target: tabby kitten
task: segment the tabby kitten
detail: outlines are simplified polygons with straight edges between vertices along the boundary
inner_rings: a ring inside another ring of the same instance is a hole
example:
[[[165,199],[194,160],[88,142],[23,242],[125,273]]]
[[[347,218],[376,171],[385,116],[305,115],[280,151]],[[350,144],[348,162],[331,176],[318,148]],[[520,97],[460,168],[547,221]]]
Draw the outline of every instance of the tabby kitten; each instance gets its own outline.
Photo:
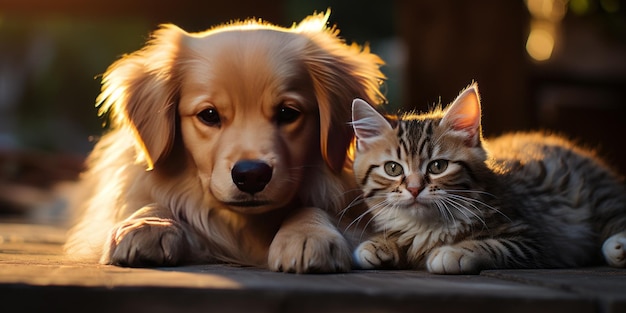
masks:
[[[619,177],[609,169],[590,151],[576,146],[564,139],[553,135],[536,133],[517,133],[486,141],[481,136],[481,110],[477,85],[473,84],[463,91],[446,110],[438,109],[426,114],[408,114],[387,120],[361,99],[353,101],[353,125],[357,139],[354,172],[373,220],[376,234],[358,246],[354,253],[355,263],[362,268],[424,268],[433,273],[475,273],[484,269],[507,268],[544,268],[584,266],[600,260],[602,253],[608,265],[626,268],[626,189]]]

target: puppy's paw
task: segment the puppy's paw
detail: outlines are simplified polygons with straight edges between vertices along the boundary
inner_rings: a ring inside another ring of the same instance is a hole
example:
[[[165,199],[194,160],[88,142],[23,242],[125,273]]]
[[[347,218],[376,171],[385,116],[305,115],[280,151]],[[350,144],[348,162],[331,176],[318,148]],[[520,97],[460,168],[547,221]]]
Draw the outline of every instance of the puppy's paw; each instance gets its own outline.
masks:
[[[443,246],[433,250],[429,256],[426,263],[427,269],[429,272],[439,274],[464,274],[477,273],[480,269],[481,260],[472,252],[459,247],[449,246]]]
[[[294,232],[284,232],[274,238],[270,247],[268,261],[269,266],[271,270],[296,273],[317,273],[344,272],[350,270],[350,252],[346,240],[338,233],[334,234],[328,230],[317,234]]]
[[[398,246],[394,242],[386,240],[383,238],[374,238],[361,243],[355,250],[353,257],[355,263],[359,268],[364,269],[389,268],[395,268],[399,267],[400,261],[400,255]]]
[[[617,267],[626,267],[626,232],[622,232],[609,237],[604,243],[602,249],[603,254],[606,261],[610,266]]]
[[[293,228],[280,230],[275,237],[270,246],[268,261],[269,268],[274,271],[290,272],[295,273],[319,273],[344,272],[350,270],[350,251],[347,241],[336,229],[318,226],[313,228],[304,226],[300,229]]]
[[[185,252],[187,243],[186,243],[182,227],[176,222],[170,219],[155,218],[140,218],[127,220],[120,223],[112,230],[100,263],[132,267],[167,266],[175,265],[181,261]]]

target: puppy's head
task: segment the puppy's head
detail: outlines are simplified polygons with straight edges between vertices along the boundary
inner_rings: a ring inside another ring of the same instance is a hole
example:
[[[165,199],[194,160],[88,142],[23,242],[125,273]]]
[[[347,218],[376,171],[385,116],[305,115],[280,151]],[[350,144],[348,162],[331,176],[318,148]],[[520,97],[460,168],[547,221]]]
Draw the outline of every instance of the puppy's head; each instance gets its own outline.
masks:
[[[335,30],[325,28],[328,14],[309,17],[293,28],[283,28],[252,21],[222,26],[206,32],[190,34],[170,24],[153,33],[153,38],[143,49],[123,58],[112,65],[103,77],[103,89],[100,98],[102,112],[110,111],[113,127],[127,128],[136,135],[138,161],[145,163],[148,169],[158,170],[174,160],[170,157],[174,142],[181,142],[188,161],[185,166],[195,168],[209,202],[242,212],[257,213],[279,208],[298,201],[301,187],[306,179],[340,172],[344,164],[347,148],[353,136],[349,123],[351,99],[358,97],[377,103],[382,100],[378,85],[383,77],[378,68],[382,62],[378,57],[355,45],[348,46],[339,39]]]

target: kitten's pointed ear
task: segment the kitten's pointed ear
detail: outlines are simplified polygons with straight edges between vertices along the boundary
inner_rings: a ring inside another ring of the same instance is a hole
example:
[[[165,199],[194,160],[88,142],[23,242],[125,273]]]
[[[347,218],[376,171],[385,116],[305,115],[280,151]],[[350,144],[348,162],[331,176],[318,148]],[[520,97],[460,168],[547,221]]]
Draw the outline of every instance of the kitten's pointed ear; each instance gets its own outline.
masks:
[[[474,146],[478,145],[481,137],[481,107],[477,84],[474,83],[460,93],[460,94],[448,108],[446,111],[441,123],[453,129],[453,130],[463,132],[467,137],[467,144],[470,146]]]
[[[363,100],[358,98],[353,100],[352,107],[352,125],[358,141],[358,149],[368,149],[368,144],[378,137],[382,135],[387,131],[392,130],[392,127],[388,121],[369,104]]]
[[[365,101],[357,98],[352,102],[352,125],[354,129],[356,137],[359,139],[369,139],[377,137],[383,134],[387,130],[392,130],[390,123],[369,104]]]

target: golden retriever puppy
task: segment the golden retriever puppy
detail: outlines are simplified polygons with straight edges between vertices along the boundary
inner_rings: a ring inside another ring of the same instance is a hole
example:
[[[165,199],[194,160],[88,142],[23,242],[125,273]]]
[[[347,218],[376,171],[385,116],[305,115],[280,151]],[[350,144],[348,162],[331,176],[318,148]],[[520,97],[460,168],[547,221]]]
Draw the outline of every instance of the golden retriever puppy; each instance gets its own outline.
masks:
[[[338,31],[327,27],[328,12],[309,17],[290,28],[282,28],[254,20],[232,23],[199,33],[188,33],[172,25],[165,25],[155,32],[145,47],[116,61],[104,74],[99,99],[100,113],[108,116],[110,129],[98,142],[88,160],[88,169],[81,178],[79,195],[74,204],[82,213],[65,246],[68,256],[122,266],[170,266],[184,263],[229,262],[297,273],[347,271],[351,264],[351,249],[333,219],[346,204],[346,191],[354,180],[346,168],[346,151],[354,135],[350,127],[350,103],[356,97],[377,103],[384,101],[379,89],[383,76],[379,70],[381,58],[356,45],[346,45],[338,36]]]

